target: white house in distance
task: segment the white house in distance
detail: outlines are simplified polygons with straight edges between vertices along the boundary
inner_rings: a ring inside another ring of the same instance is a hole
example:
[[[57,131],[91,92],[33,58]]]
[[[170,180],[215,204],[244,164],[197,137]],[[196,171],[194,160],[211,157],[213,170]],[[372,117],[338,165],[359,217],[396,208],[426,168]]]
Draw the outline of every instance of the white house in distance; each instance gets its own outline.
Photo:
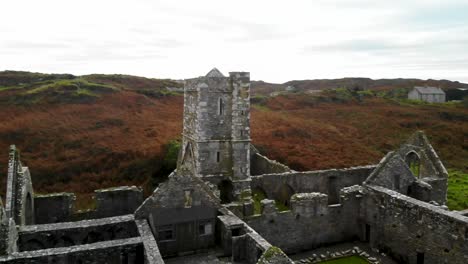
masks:
[[[441,88],[435,87],[425,87],[415,86],[408,94],[408,99],[426,101],[426,102],[435,103],[442,103],[446,101],[446,97],[445,93]]]

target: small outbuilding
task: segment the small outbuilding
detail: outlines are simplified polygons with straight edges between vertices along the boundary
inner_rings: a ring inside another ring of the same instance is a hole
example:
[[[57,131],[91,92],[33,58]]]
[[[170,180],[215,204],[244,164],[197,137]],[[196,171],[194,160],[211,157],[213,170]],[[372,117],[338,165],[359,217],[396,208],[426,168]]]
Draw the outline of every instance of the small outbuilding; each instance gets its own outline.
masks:
[[[435,87],[425,87],[415,86],[408,94],[408,99],[426,101],[424,102],[435,103],[442,103],[446,101],[446,97],[445,93],[441,88]]]

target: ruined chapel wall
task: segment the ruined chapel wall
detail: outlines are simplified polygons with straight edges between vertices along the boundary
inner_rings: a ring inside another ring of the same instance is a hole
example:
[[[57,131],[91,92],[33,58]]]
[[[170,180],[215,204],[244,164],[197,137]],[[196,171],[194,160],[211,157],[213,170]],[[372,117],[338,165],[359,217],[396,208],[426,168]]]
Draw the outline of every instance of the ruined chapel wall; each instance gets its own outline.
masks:
[[[317,192],[324,193],[329,195],[329,199],[338,200],[339,193],[342,188],[355,185],[360,185],[369,175],[375,168],[375,165],[365,166],[344,169],[338,169],[302,172],[292,172],[268,174],[251,177],[252,181],[251,184],[252,190],[259,188],[263,190],[269,199],[275,199],[278,188],[285,184],[289,185],[295,193],[304,193]]]
[[[384,251],[400,262],[411,264],[417,264],[417,253],[424,254],[424,263],[451,263],[460,264],[468,262],[468,218],[454,212],[446,211],[438,207],[428,204],[381,187],[371,186],[366,188],[367,192],[363,201],[361,218],[370,225],[370,242],[372,246]]]

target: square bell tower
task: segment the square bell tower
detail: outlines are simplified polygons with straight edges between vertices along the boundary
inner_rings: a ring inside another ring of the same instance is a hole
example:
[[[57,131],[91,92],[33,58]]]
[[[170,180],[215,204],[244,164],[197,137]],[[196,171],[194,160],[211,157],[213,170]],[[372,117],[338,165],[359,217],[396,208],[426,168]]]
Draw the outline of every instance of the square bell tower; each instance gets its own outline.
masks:
[[[250,74],[246,72],[232,72],[226,78],[218,69],[214,68],[205,76],[186,80],[184,91],[184,120],[182,149],[179,161],[179,166],[190,167],[195,174],[205,180],[217,185],[221,192],[221,198],[223,202],[229,202],[250,195],[250,80]]]

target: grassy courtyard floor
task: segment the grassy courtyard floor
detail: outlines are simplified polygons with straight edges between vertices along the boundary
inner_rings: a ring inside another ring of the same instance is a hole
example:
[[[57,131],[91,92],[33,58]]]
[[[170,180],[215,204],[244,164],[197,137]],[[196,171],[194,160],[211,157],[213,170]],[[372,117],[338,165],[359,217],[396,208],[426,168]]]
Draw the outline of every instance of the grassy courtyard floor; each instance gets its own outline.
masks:
[[[351,256],[349,257],[345,257],[332,260],[328,261],[321,262],[319,263],[326,264],[368,264],[370,263],[366,260],[358,256]]]

